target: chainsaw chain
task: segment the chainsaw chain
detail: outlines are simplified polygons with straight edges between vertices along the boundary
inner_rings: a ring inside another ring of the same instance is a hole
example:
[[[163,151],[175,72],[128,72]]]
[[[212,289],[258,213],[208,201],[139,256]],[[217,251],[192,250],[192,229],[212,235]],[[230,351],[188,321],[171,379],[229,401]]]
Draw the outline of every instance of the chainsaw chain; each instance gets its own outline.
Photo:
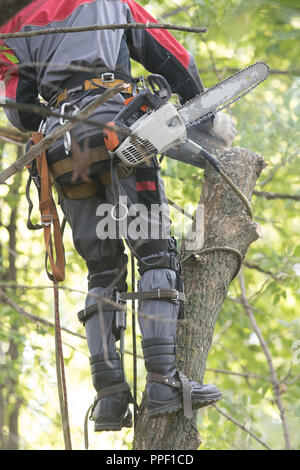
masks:
[[[192,103],[197,101],[200,97],[204,95],[208,92],[218,87],[219,85],[231,80],[252,67],[257,64],[263,64],[267,67],[267,72],[266,76],[259,81],[253,85],[247,90],[236,97],[226,104],[216,108],[216,110],[209,112],[202,116],[198,119],[187,123],[186,125],[187,129],[193,126],[201,123],[204,121],[206,121],[212,117],[217,113],[225,109],[227,109],[233,104],[246,95],[254,89],[267,78],[269,70],[269,66],[262,61],[259,61],[254,64],[252,64],[244,69],[237,72],[208,89],[202,93],[199,94],[194,98],[186,102],[180,109],[184,108],[188,106]]]

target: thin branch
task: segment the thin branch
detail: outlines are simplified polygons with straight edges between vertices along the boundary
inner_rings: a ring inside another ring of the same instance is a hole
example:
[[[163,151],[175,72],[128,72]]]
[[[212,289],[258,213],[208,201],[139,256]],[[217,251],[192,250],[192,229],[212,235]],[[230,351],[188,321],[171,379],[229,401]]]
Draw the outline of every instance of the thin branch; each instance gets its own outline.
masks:
[[[296,201],[300,201],[300,194],[298,195],[287,194],[281,193],[275,193],[271,192],[259,191],[256,190],[252,193],[259,197],[265,198],[269,200],[280,199],[287,199]]]
[[[269,369],[275,400],[280,413],[281,420],[282,422],[284,435],[286,450],[291,450],[290,434],[285,410],[282,400],[281,394],[280,381],[277,376],[277,374],[273,362],[271,353],[267,344],[257,323],[251,307],[247,299],[245,283],[243,272],[242,269],[239,274],[239,280],[241,291],[241,298],[245,311],[256,334],[262,349],[266,357]]]
[[[25,112],[29,112],[37,115],[44,119],[51,117],[55,117],[59,119],[61,118],[61,112],[49,109],[45,107],[42,107],[38,105],[34,105],[29,103],[21,103],[7,102],[5,103],[0,103],[0,108],[7,109],[11,109]],[[90,119],[84,119],[78,114],[74,115],[67,113],[63,117],[74,124],[87,124],[100,129],[102,128],[107,124],[105,123]]]
[[[10,298],[9,297],[5,295],[4,291],[0,288],[0,298],[4,303],[8,305],[16,311],[21,315],[27,318],[33,322],[42,324],[48,327],[54,328],[56,326],[52,322],[35,315],[31,314],[26,311]],[[64,327],[61,327],[62,330],[74,336],[78,337],[85,340],[85,336],[82,335],[74,332]]]
[[[280,162],[273,167],[269,173],[269,174],[264,180],[257,182],[257,185],[263,188],[264,187],[274,178],[276,174],[281,168],[285,166],[290,159],[290,154],[288,150],[289,150],[288,148],[284,153],[282,157]]]
[[[104,302],[112,307],[112,311],[115,308],[126,311],[130,310],[130,307],[123,306],[122,304],[118,303],[103,295],[90,292],[83,291],[78,289],[71,288],[67,286],[58,285],[57,288],[63,290],[70,292],[79,293],[92,298],[96,300],[95,304],[100,301]],[[190,329],[200,328],[202,327],[192,324],[188,319],[167,319],[163,313],[154,317],[152,314],[148,314],[138,310],[137,312],[140,317],[156,322],[175,323],[187,325]],[[27,290],[38,290],[53,289],[53,285],[37,286],[33,286],[16,284],[4,282],[0,282],[0,288],[20,289]]]
[[[36,315],[31,314],[26,311],[15,302],[7,296],[0,287],[0,300],[4,302],[11,307],[18,313],[33,322],[42,324],[47,327],[56,328],[53,322],[44,319]],[[73,336],[86,340],[86,336],[75,332],[65,327],[60,327],[63,331]],[[132,351],[124,350],[125,354],[133,355]],[[135,356],[139,359],[143,359],[143,357],[139,355]]]
[[[284,273],[276,274],[271,271],[265,270],[258,264],[254,263],[251,263],[247,261],[245,261],[244,260],[243,265],[250,269],[253,269],[258,271],[262,273],[270,276],[274,279],[278,281],[282,281],[286,279],[287,276],[288,278],[288,274]]]
[[[125,30],[129,30],[160,29],[164,29],[173,30],[196,33],[206,33],[208,29],[203,27],[197,28],[187,27],[179,25],[167,24],[151,23],[147,22],[145,23],[133,23],[117,24],[95,25],[79,27],[60,28],[42,29],[38,31],[34,31],[11,33],[4,33],[0,34],[0,40],[3,40],[17,38],[24,38],[42,36],[55,34],[68,33],[77,33],[94,31],[109,30],[116,30],[120,29]]]
[[[218,71],[215,59],[206,39],[201,34],[200,36],[202,41],[205,45],[212,65],[212,68],[217,78],[221,81],[223,77],[224,71],[224,69],[222,73],[219,71]]]
[[[227,370],[222,369],[206,368],[206,371],[212,372],[216,374],[222,374],[235,376],[240,377],[247,379],[251,379],[264,380],[268,382],[272,382],[270,380],[263,376],[253,373],[247,373],[235,372]]]
[[[16,145],[24,145],[27,141],[29,137],[29,135],[22,133],[19,131],[15,129],[7,127],[4,127],[0,126],[0,140],[4,140],[4,141],[12,143]]]
[[[212,405],[215,409],[217,411],[228,420],[237,426],[245,432],[247,433],[264,447],[269,450],[273,450],[267,444],[254,433],[249,429],[244,426],[243,424],[238,421],[233,417],[229,415],[218,407],[219,406],[213,405]]]
[[[93,102],[86,106],[76,117],[76,121],[70,119],[67,123],[59,128],[59,129],[44,137],[40,143],[33,146],[31,148],[25,155],[17,160],[0,174],[0,184],[3,184],[9,178],[24,168],[28,164],[40,155],[44,151],[50,147],[56,140],[64,136],[64,134],[72,129],[78,122],[78,118],[81,122],[85,119],[94,111],[105,102],[125,89],[123,84],[122,84],[104,92],[101,96],[96,98]]]
[[[182,12],[185,12],[196,6],[193,4],[190,5],[185,7],[179,7],[171,11],[160,16],[160,19],[166,19],[170,17],[174,16]]]

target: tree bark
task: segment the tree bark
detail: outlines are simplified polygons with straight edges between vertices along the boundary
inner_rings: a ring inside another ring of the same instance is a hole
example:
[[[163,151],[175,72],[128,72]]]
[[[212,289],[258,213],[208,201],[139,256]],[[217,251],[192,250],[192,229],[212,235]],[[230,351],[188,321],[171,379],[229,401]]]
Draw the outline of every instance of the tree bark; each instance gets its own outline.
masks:
[[[217,318],[227,294],[229,286],[239,266],[238,255],[227,251],[217,251],[194,257],[182,247],[181,252],[181,259],[186,260],[183,264],[183,275],[186,295],[185,312],[185,322],[178,323],[177,354],[176,359],[178,368],[189,378],[202,383],[205,371],[208,354],[211,345]],[[209,164],[207,164],[200,203],[204,205],[204,249],[216,247],[231,247],[239,251],[244,258],[250,244],[260,237],[257,224],[250,219],[242,202]],[[195,450],[202,443],[196,426],[197,411],[191,421],[183,417],[182,411],[150,420],[142,404],[137,422],[133,448],[145,450]],[[225,171],[250,201],[258,177],[265,165],[262,157],[248,150],[240,148],[225,149],[219,142],[204,134],[194,134],[192,129],[190,137],[199,142],[207,150],[216,155]]]
[[[0,19],[0,26],[4,24],[14,15],[23,8],[27,6],[32,0],[1,0]]]

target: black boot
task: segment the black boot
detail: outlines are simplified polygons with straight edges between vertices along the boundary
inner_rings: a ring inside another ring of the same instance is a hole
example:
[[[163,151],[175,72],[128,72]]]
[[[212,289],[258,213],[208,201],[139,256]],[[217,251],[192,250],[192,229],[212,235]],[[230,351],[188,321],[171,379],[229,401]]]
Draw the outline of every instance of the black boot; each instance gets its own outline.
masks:
[[[167,413],[171,413],[183,408],[185,416],[190,419],[192,418],[192,410],[200,408],[211,404],[221,399],[222,395],[215,385],[201,385],[196,382],[188,380],[182,373],[177,371],[175,361],[175,345],[173,337],[156,337],[144,339],[142,343],[146,369],[147,369],[146,400],[146,405],[149,416],[152,417]]]
[[[90,357],[93,384],[97,392],[97,396],[91,411],[91,418],[94,422],[94,428],[95,432],[104,431],[117,431],[124,427],[132,427],[132,414],[128,406],[131,401],[131,395],[129,385],[124,380],[124,376],[121,367],[120,358],[118,352],[109,352],[107,359],[103,354]]]

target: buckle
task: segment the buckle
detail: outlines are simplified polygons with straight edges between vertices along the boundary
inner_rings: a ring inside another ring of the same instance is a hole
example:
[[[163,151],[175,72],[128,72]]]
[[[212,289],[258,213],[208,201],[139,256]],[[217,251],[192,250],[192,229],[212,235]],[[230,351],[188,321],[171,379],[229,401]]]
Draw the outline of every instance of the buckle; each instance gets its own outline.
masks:
[[[45,215],[41,215],[41,223],[44,227],[49,226],[53,223],[53,216],[52,214],[49,214]],[[49,220],[44,220],[47,219]]]
[[[162,377],[162,382],[167,385],[175,387],[177,387],[177,384],[175,379],[173,378],[175,377],[165,375],[165,376]]]
[[[106,83],[115,81],[115,78],[114,73],[108,72],[107,73],[103,73],[101,76],[101,79],[103,83]]]
[[[179,300],[179,294],[178,290],[174,290],[174,295],[172,295],[172,297],[170,299],[171,301],[176,302]]]
[[[84,91],[84,85],[79,85],[77,86],[76,86],[68,90],[68,94],[71,95],[74,93],[81,91]]]

